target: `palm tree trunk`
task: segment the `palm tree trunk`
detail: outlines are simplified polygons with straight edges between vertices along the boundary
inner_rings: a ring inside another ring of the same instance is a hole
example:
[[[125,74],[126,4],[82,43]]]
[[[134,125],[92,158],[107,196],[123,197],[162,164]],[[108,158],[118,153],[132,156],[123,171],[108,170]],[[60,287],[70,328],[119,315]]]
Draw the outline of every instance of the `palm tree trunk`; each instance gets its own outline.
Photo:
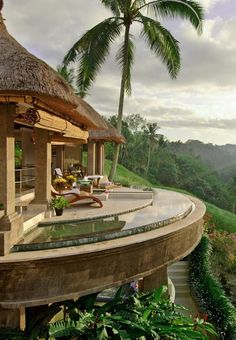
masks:
[[[125,52],[125,59],[124,61],[122,74],[120,91],[119,102],[118,114],[117,121],[117,127],[116,127],[119,133],[121,133],[122,125],[123,111],[124,103],[125,83],[126,74],[127,70],[128,52],[128,45],[129,35],[130,25],[127,25],[125,29],[125,36],[124,40]],[[110,171],[109,178],[112,182],[113,181],[116,171],[116,169],[118,161],[120,146],[121,145],[117,144],[115,146],[113,157],[112,165]]]
[[[147,162],[146,169],[146,176],[148,173],[150,164],[151,152],[151,145],[149,145],[148,154]]]

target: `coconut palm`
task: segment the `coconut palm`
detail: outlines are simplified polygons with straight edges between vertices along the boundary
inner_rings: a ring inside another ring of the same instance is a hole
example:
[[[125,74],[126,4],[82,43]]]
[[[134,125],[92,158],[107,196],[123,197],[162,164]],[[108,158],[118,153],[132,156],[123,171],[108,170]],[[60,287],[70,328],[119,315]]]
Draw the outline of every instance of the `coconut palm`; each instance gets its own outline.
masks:
[[[74,84],[75,79],[74,70],[73,68],[69,68],[64,65],[57,65],[56,69],[59,74],[65,79],[74,90],[76,94],[76,91],[78,90],[75,89]]]
[[[121,68],[122,72],[119,101],[117,127],[119,134],[121,131],[125,90],[129,96],[131,93],[131,68],[134,61],[134,46],[133,37],[130,32],[131,26],[135,23],[141,25],[141,36],[145,41],[152,52],[166,65],[171,78],[176,78],[180,68],[180,57],[178,41],[174,38],[168,30],[161,25],[160,19],[179,17],[184,19],[188,19],[199,34],[202,30],[203,8],[194,0],[157,0],[153,1],[143,0],[101,0],[102,4],[113,12],[113,16],[106,19],[98,24],[88,31],[73,45],[64,58],[64,64],[67,65],[71,62],[79,61],[77,80],[80,95],[84,96],[87,92],[110,51],[111,44],[120,36],[124,28],[123,42],[117,53],[116,58]],[[109,179],[113,179],[115,173],[119,152],[119,145],[117,145],[114,154],[113,163]]]
[[[150,163],[151,155],[154,149],[157,145],[159,139],[161,135],[159,134],[157,134],[157,130],[161,128],[155,122],[153,123],[147,123],[145,133],[147,134],[148,138],[148,153],[146,169],[146,176],[147,174],[149,169]]]

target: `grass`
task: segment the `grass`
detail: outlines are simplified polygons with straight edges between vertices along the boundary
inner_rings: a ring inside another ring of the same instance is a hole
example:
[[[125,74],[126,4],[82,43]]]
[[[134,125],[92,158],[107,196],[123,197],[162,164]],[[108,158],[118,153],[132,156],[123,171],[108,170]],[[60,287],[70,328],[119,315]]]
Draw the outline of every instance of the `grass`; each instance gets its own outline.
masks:
[[[230,233],[236,233],[236,215],[230,212],[223,209],[219,208],[214,205],[207,202],[204,202],[206,206],[207,212],[212,215],[212,222],[215,224],[217,229],[228,231]],[[121,165],[118,165],[116,174],[115,178],[115,182],[119,182],[123,185],[127,185],[142,187],[158,187],[157,185],[150,182],[138,175],[127,169]],[[162,186],[158,186],[159,188],[185,193],[185,194],[192,195],[191,193],[185,191],[180,189]],[[111,165],[111,161],[105,160],[105,173],[108,174]]]
[[[118,163],[116,174],[114,181],[120,183],[125,186],[129,186],[148,187],[153,187],[153,184],[140,176],[130,171],[123,166],[119,164]],[[106,160],[105,163],[105,172],[108,176],[110,168],[111,164],[111,161]]]

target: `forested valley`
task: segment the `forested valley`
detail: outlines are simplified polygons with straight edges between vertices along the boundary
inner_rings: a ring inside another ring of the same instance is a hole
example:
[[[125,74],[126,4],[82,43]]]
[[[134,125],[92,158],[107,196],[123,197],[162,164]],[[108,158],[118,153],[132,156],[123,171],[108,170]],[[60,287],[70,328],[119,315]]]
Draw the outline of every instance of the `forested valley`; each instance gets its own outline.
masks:
[[[185,143],[179,142],[171,142],[164,136],[160,132],[161,130],[157,123],[149,123],[138,114],[132,114],[124,118],[122,128],[122,134],[126,139],[126,143],[121,146],[119,159],[119,163],[155,184],[182,189],[187,191],[202,199],[214,204],[217,206],[235,213],[236,185],[236,145],[229,145],[221,146],[210,144],[205,144],[199,141],[194,140],[190,140]],[[114,145],[108,143],[106,146],[106,159],[112,159]],[[116,126],[116,116],[111,116],[108,120],[112,125]]]

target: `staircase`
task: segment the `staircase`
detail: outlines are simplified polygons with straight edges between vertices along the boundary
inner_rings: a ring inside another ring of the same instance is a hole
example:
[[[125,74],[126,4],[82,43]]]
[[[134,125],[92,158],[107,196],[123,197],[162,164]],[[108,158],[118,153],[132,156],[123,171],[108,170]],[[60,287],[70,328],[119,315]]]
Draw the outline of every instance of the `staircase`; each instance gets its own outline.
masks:
[[[175,263],[168,267],[168,275],[173,283],[175,287],[175,304],[178,304],[183,306],[188,309],[188,311],[184,311],[182,312],[186,315],[190,315],[196,316],[198,313],[197,309],[191,296],[188,281],[188,276],[189,270],[187,261],[180,261]]]

